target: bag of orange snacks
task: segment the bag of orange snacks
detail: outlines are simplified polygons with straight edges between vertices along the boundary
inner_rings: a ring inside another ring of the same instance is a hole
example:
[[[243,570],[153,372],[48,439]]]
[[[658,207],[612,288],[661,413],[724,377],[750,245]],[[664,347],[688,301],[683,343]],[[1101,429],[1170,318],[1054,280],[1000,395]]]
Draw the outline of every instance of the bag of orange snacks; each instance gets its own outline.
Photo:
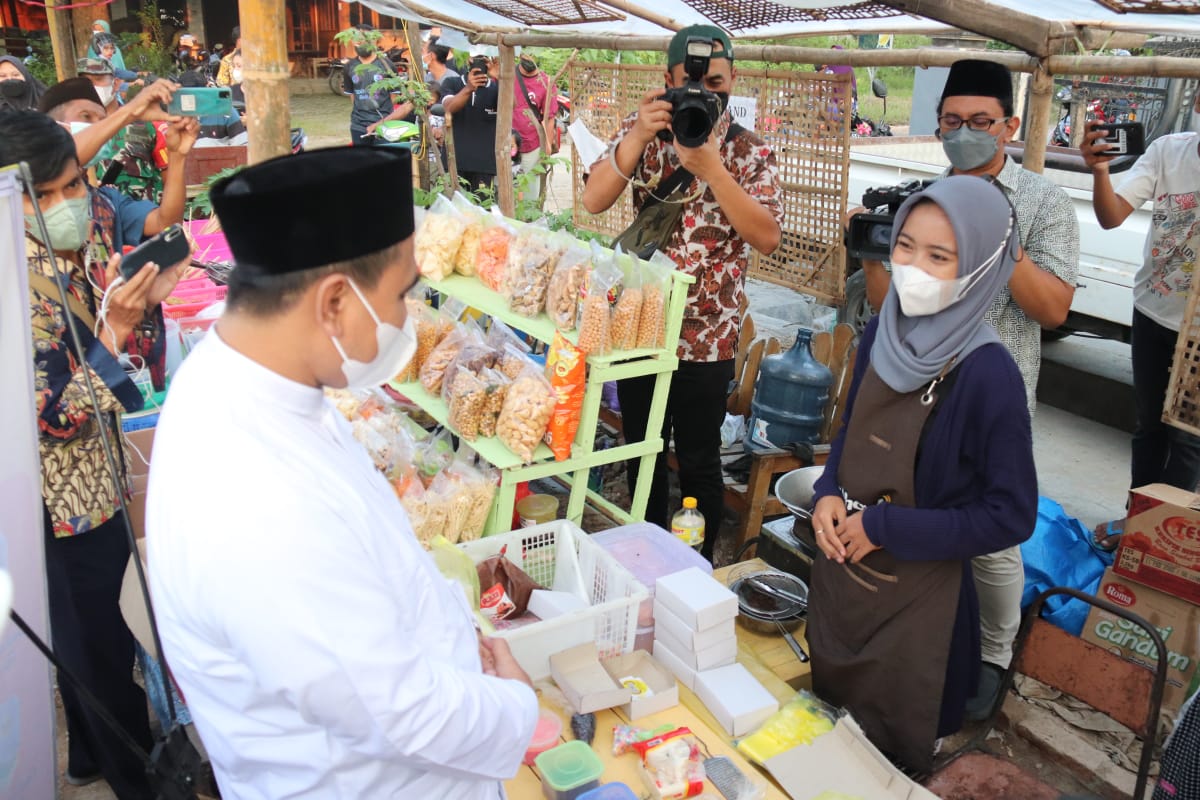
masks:
[[[550,383],[554,394],[555,404],[545,438],[557,461],[567,460],[571,455],[571,448],[579,428],[586,387],[586,357],[582,350],[573,345],[560,333],[556,333],[546,361],[546,376]]]

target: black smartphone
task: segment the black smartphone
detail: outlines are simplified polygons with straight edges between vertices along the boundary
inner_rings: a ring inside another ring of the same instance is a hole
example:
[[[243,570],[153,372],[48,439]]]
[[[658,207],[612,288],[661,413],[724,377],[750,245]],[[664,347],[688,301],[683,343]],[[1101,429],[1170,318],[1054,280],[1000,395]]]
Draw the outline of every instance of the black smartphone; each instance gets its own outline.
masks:
[[[1139,122],[1132,122],[1128,123],[1103,123],[1095,126],[1106,133],[1102,140],[1111,146],[1103,154],[1107,156],[1138,155],[1145,154],[1145,138],[1143,125]]]
[[[181,226],[173,225],[147,240],[123,257],[120,266],[120,272],[126,281],[131,280],[147,263],[154,262],[160,270],[170,267],[188,258],[191,252],[191,246]]]

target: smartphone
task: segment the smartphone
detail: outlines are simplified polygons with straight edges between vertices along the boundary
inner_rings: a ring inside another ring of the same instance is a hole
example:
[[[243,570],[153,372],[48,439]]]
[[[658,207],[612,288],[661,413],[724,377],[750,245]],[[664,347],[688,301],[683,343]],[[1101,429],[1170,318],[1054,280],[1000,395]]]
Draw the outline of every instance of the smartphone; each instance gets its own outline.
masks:
[[[1139,122],[1124,123],[1101,124],[1096,127],[1107,132],[1102,140],[1111,146],[1103,153],[1107,156],[1138,155],[1145,154],[1145,138],[1143,125]]]
[[[233,114],[233,103],[231,89],[219,87],[214,88],[202,87],[185,87],[176,91],[168,105],[168,113],[175,115],[196,116],[229,116]]]
[[[191,253],[191,246],[181,226],[172,225],[123,256],[120,266],[120,272],[126,281],[130,280],[148,263],[153,262],[161,270],[172,266],[188,258]]]

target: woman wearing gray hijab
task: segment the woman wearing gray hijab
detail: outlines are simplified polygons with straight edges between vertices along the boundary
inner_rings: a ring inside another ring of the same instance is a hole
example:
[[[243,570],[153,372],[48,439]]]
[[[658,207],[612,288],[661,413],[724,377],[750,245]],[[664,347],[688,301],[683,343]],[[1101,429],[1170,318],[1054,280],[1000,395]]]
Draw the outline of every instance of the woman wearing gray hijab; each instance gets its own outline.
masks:
[[[925,772],[932,764],[935,740],[960,729],[966,700],[975,692],[980,670],[979,610],[969,559],[1019,544],[1033,532],[1037,506],[1037,487],[1024,385],[1015,363],[983,316],[1008,280],[1019,255],[1014,214],[1002,191],[983,178],[955,175],[938,181],[901,205],[894,222],[891,255],[893,280],[879,316],[868,324],[861,341],[843,427],[833,441],[825,470],[817,483],[813,529],[823,555],[814,562],[808,629],[814,690],[823,698],[848,709],[879,748],[906,766]]]
[[[40,99],[47,88],[31,74],[23,62],[17,57],[0,55],[0,112],[7,111],[36,110]]]

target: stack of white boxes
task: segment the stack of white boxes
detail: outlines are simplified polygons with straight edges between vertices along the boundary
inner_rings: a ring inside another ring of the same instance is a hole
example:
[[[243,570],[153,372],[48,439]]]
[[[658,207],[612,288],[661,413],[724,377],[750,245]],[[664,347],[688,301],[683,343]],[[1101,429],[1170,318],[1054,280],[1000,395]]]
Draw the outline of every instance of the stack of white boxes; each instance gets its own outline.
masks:
[[[751,732],[778,708],[778,702],[744,667],[736,663],[738,648],[735,628],[738,605],[736,596],[719,582],[701,570],[694,567],[657,579],[654,603],[654,657],[672,671],[680,682],[694,691],[731,736],[740,736]]]
[[[735,663],[737,655],[735,621],[738,611],[737,597],[719,582],[695,567],[657,579],[654,603],[655,639],[653,653],[656,658],[669,667],[679,680],[690,689],[695,689],[696,673]]]

